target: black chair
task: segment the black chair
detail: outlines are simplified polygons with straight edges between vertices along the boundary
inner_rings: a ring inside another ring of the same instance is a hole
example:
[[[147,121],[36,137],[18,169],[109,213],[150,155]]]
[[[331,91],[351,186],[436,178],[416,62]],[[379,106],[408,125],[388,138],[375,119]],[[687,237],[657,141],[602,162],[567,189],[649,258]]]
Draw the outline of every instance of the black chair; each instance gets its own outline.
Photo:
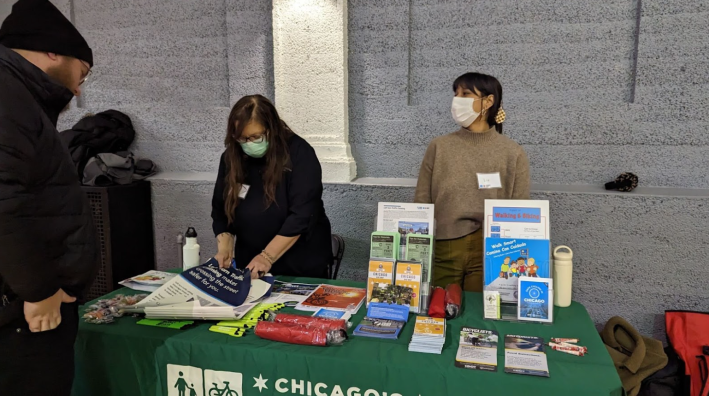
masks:
[[[340,236],[336,234],[332,234],[331,243],[332,241],[333,262],[328,268],[328,279],[336,279],[338,274],[341,262],[344,254],[345,248],[345,244],[344,239]]]

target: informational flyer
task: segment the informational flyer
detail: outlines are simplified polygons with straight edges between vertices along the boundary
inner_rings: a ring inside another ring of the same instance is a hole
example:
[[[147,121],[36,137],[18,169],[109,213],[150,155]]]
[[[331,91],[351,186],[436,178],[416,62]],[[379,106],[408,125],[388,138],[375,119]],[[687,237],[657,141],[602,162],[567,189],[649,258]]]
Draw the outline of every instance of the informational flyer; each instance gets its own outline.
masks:
[[[497,371],[497,359],[498,333],[493,330],[485,330],[468,327],[461,328],[459,347],[456,356],[455,366],[462,368],[489,371]]]
[[[550,239],[549,202],[545,200],[485,200],[485,238],[508,238],[531,239]]]
[[[418,234],[433,235],[435,226],[434,219],[434,204],[408,203],[392,203],[380,202],[378,206],[377,231],[396,232],[400,234],[400,245],[399,257],[405,257],[406,236],[409,234]]]
[[[514,335],[507,335],[505,338],[505,372],[509,373],[549,377],[549,373],[546,354],[545,355],[544,340],[538,337],[534,337]]]

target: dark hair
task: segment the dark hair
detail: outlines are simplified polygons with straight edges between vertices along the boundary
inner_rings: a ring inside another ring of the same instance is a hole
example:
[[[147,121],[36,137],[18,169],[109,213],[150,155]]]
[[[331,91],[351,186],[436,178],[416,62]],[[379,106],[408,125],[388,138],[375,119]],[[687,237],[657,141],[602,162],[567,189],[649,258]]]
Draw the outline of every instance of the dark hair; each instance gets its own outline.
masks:
[[[525,259],[522,257],[517,258],[515,261],[520,261],[521,259],[524,263]]]
[[[290,160],[288,149],[288,139],[293,133],[284,121],[280,119],[276,109],[271,101],[260,95],[244,96],[236,103],[230,112],[225,140],[227,173],[225,183],[225,211],[230,224],[233,223],[235,210],[239,203],[239,193],[245,178],[244,165],[245,154],[241,146],[237,141],[241,136],[246,125],[253,121],[263,125],[269,145],[265,156],[266,166],[263,175],[265,207],[270,206],[275,200],[276,188],[282,179],[282,175]]]
[[[487,121],[490,126],[495,126],[496,130],[501,134],[503,130],[502,125],[497,123],[495,119],[498,112],[502,105],[502,87],[500,83],[495,77],[484,74],[471,72],[462,75],[455,80],[453,84],[453,89],[454,93],[460,87],[467,89],[473,90],[477,89],[483,97],[493,95],[494,99],[492,106],[488,109],[487,116]]]

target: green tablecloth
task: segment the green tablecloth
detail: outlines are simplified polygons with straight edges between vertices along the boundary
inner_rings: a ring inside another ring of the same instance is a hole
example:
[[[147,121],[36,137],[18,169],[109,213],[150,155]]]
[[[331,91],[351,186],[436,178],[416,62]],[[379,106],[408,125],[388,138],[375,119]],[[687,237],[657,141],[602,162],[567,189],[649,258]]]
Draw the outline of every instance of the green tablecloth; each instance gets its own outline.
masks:
[[[188,387],[194,388],[197,396],[305,395],[312,396],[379,396],[512,395],[539,396],[568,395],[583,396],[622,395],[621,383],[610,358],[585,308],[576,302],[566,309],[555,308],[555,323],[551,325],[490,321],[482,319],[482,299],[480,294],[465,293],[463,316],[448,322],[445,346],[441,355],[408,352],[407,348],[413,331],[413,314],[397,341],[352,337],[344,346],[326,347],[299,346],[268,341],[257,337],[251,332],[240,339],[208,331],[210,322],[185,330],[175,330],[136,325],[137,318],[125,317],[110,325],[80,324],[76,348],[76,377],[73,395],[168,396],[192,396]],[[507,334],[538,336],[547,339],[551,337],[578,337],[589,349],[587,356],[579,357],[551,350],[547,351],[550,378],[544,378],[504,373],[504,342],[499,344],[497,373],[456,368],[454,362],[462,325],[497,330],[502,338]],[[301,278],[280,278],[285,281],[316,283],[321,281]],[[332,284],[362,287],[362,283],[332,280]],[[365,312],[364,306],[352,320],[356,326]],[[215,384],[222,390],[227,379],[231,392],[216,391]],[[136,293],[126,289],[111,293]]]

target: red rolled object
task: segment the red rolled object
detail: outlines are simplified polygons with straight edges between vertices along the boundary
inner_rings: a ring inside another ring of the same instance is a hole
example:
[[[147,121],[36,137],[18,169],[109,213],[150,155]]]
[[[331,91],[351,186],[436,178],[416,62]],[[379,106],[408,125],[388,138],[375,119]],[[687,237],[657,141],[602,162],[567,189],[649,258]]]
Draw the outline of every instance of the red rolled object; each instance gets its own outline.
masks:
[[[446,314],[445,307],[445,295],[446,293],[444,289],[439,287],[436,287],[433,292],[432,297],[430,301],[428,313],[429,317],[440,318],[445,318]]]
[[[458,284],[450,284],[446,286],[445,292],[446,291],[445,295],[446,317],[448,319],[452,319],[458,316],[461,310],[462,300],[462,287]]]
[[[293,344],[304,345],[327,346],[327,330],[295,324],[263,321],[259,321],[255,328],[255,333],[258,337],[269,340]]]
[[[278,313],[273,320],[274,322],[281,323],[296,324],[319,328],[325,330],[342,330],[346,331],[347,329],[346,321],[342,319],[333,319],[314,317],[301,315]]]

